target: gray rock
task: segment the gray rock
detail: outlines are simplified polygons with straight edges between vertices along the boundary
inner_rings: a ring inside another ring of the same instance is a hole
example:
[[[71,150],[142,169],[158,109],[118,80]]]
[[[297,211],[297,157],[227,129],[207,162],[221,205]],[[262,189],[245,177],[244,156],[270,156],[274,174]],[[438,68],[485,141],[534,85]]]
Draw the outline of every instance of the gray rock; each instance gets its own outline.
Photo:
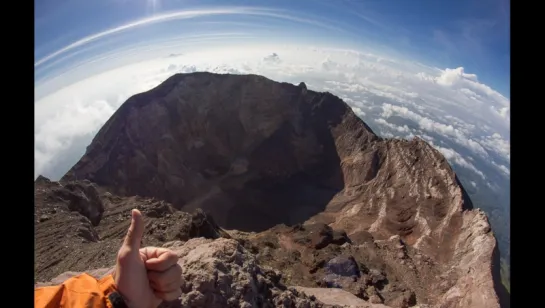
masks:
[[[354,276],[359,277],[360,273],[358,265],[355,260],[352,256],[339,256],[332,259],[326,263],[325,268],[326,272],[337,275],[342,276],[346,276],[350,277]]]
[[[326,305],[330,305],[336,307],[347,307],[370,308],[388,308],[390,307],[380,304],[374,304],[366,301],[346,291],[338,289],[332,288],[311,288],[296,286],[297,290],[306,294],[310,296],[315,296],[317,300],[321,302]]]
[[[323,279],[326,287],[333,288],[345,288],[349,286],[355,282],[360,275],[360,271],[358,266],[356,262],[352,256],[339,256],[332,259],[326,263],[324,267],[326,274]]]
[[[78,212],[89,219],[93,226],[97,226],[101,220],[104,209],[104,205],[100,197],[95,185],[86,181],[76,181],[68,183],[64,186],[59,187],[54,190],[54,197],[64,201],[68,201],[68,210]]]
[[[183,294],[180,300],[183,307],[322,307],[322,304],[294,290],[290,290],[275,281],[275,277],[269,277],[269,271],[260,268],[256,263],[255,256],[243,248],[236,240],[221,238],[215,240],[200,238],[194,238],[184,243],[178,242],[170,244],[170,249],[174,250],[179,257],[179,262],[183,271],[183,282],[182,286]]]

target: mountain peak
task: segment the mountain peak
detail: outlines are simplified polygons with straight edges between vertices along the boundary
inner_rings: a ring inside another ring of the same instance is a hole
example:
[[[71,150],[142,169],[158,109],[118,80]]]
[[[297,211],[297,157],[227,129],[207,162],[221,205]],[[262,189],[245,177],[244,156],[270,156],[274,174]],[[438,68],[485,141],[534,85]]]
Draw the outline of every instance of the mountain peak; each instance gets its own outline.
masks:
[[[235,230],[243,243],[253,243],[248,250],[268,248],[269,254],[258,253],[259,262],[275,267],[289,266],[291,258],[284,254],[289,247],[299,252],[298,267],[294,265],[290,284],[313,284],[316,277],[326,275],[325,268],[341,251],[378,268],[388,268],[383,272],[365,272],[370,282],[385,275],[399,282],[398,287],[412,290],[403,296],[376,287],[377,298],[385,298],[386,303],[412,302],[415,295],[418,302],[457,307],[499,307],[491,265],[497,244],[485,216],[472,209],[471,201],[444,156],[418,136],[410,141],[380,138],[339,98],[332,94],[310,91],[303,82],[298,85],[276,82],[261,76],[202,73],[175,74],[155,88],[129,98],[102,127],[81,159],[63,178],[62,182],[86,179],[121,198],[136,196],[164,200],[177,209],[187,212],[203,209],[221,227]],[[324,260],[309,260],[302,252],[309,253]],[[373,294],[353,291],[362,298],[368,298]],[[477,243],[481,247],[477,253],[471,250]]]

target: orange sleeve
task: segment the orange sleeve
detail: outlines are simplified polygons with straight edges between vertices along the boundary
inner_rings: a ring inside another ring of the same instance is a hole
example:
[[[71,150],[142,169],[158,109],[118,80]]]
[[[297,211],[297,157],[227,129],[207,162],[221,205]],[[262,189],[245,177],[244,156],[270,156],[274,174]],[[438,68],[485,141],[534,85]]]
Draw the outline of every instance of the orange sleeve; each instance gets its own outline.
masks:
[[[116,291],[114,281],[112,275],[108,275],[99,280],[85,273],[73,277],[65,281],[61,285],[41,287],[35,289],[35,308],[55,308],[59,307],[74,308],[114,308],[108,297],[109,294]]]

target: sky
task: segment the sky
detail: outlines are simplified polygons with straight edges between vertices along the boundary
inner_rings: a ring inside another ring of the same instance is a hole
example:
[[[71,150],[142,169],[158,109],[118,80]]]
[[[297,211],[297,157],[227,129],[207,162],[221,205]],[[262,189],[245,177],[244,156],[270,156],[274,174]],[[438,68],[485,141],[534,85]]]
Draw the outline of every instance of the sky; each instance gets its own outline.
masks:
[[[172,74],[197,71],[240,74],[260,74],[277,81],[297,83],[304,81],[311,90],[328,91],[342,98],[369,125],[382,137],[409,138],[420,136],[442,152],[458,174],[464,186],[490,216],[493,226],[497,227],[504,252],[509,242],[510,149],[510,2],[502,0],[420,1],[391,0],[385,1],[341,0],[260,1],[114,0],[42,0],[35,3],[35,173],[57,180],[80,158],[98,130],[129,96],[153,88]]]

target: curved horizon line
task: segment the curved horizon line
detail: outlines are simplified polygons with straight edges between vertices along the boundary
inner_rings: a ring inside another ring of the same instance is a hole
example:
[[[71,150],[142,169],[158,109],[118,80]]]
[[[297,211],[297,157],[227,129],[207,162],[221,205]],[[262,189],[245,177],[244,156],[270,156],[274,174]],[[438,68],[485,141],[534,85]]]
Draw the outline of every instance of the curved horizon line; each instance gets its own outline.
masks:
[[[34,64],[35,68],[52,59],[73,49],[113,34],[141,26],[173,20],[183,19],[187,19],[204,16],[217,15],[255,15],[266,16],[310,24],[333,30],[342,31],[342,29],[319,22],[315,20],[297,17],[287,14],[281,14],[282,10],[274,9],[263,7],[235,7],[231,8],[195,9],[170,12],[135,20],[116,27],[111,28],[85,37],[74,42],[38,60]]]

